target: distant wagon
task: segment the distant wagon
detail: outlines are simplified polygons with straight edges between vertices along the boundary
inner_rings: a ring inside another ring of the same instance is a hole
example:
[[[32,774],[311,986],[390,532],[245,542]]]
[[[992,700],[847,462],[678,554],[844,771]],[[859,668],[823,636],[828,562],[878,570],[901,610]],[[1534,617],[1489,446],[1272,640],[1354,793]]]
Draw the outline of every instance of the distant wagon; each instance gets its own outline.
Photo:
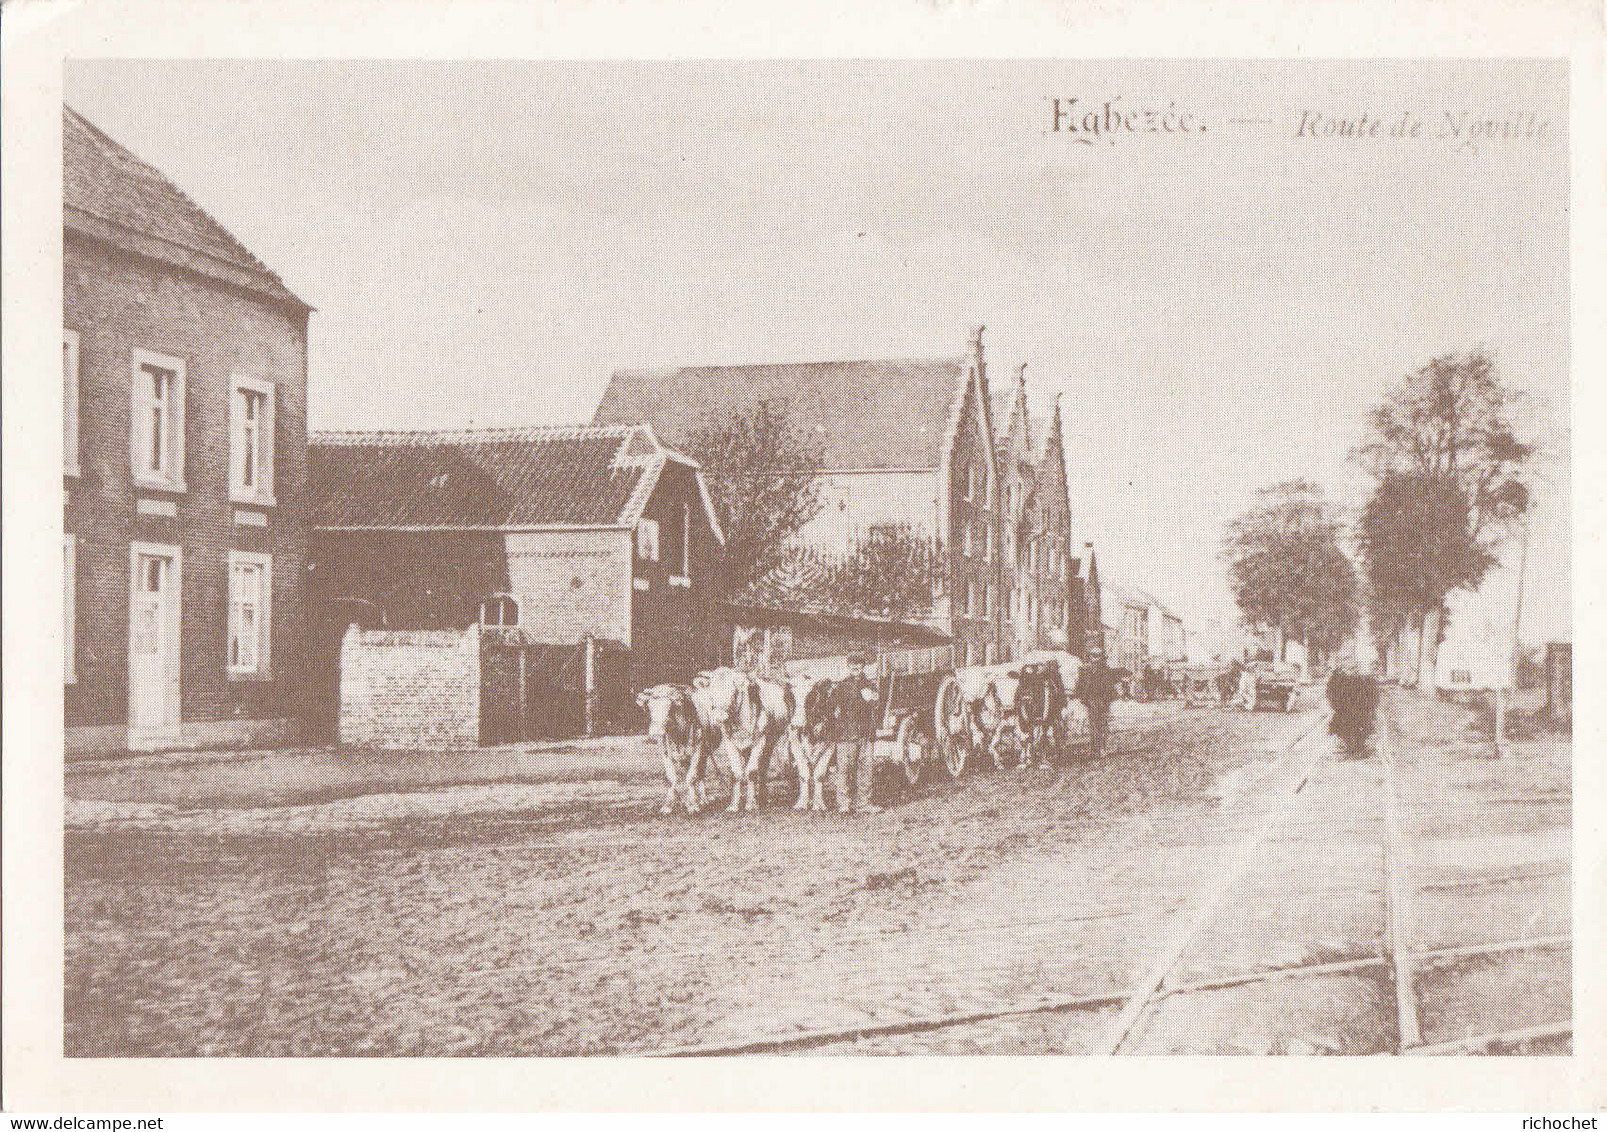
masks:
[[[1249,712],[1257,709],[1292,711],[1296,703],[1299,681],[1299,669],[1265,662],[1258,662],[1245,665],[1235,697],[1236,705]]]

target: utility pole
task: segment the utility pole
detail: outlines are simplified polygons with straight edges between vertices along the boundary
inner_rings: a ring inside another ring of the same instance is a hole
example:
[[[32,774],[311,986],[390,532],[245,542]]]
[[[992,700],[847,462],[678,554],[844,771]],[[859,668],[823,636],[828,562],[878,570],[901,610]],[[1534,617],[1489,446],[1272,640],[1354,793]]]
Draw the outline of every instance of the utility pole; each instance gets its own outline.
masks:
[[[1530,521],[1526,515],[1522,520],[1522,530],[1516,594],[1508,659],[1507,687],[1497,687],[1496,712],[1495,746],[1498,757],[1505,753],[1506,739],[1506,696],[1516,693],[1520,650],[1520,632],[1527,554],[1530,531]]]

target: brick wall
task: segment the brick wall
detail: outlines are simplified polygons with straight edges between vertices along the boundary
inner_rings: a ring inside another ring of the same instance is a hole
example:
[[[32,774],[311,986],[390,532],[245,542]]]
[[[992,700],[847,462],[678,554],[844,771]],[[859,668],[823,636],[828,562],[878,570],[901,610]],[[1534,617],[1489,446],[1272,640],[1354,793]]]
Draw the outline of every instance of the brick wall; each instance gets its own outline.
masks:
[[[520,626],[536,640],[561,644],[576,643],[587,635],[628,644],[631,638],[631,572],[632,535],[623,530],[510,533],[504,536],[508,580],[506,589],[520,597]]]
[[[65,710],[68,731],[124,724],[126,713],[130,541],[177,545],[182,549],[180,710],[185,729],[195,741],[205,741],[195,724],[275,719],[298,714],[301,696],[298,674],[304,639],[303,592],[308,547],[303,502],[306,480],[306,315],[210,280],[146,261],[68,230],[64,237],[64,326],[80,335],[80,475],[66,479],[65,530],[77,536],[76,633],[77,680],[66,687]],[[130,455],[130,392],[135,348],[173,356],[185,361],[185,493],[167,494],[134,489]],[[228,488],[229,400],[234,375],[269,378],[275,387],[275,507],[261,508],[266,526],[237,526]],[[271,664],[266,678],[231,679],[226,672],[228,552],[233,549],[272,555]],[[172,500],[174,517],[136,514],[137,498]],[[235,725],[218,731],[224,743],[242,730]]]
[[[978,472],[978,486],[973,499],[966,499],[967,467],[987,468],[993,464],[992,443],[986,436],[974,386],[968,391],[951,457],[948,558],[951,570],[950,605],[957,664],[971,663],[982,664],[988,647],[998,650],[1000,640],[1002,593],[999,585],[1001,549],[996,498],[990,499],[984,476]],[[964,595],[974,582],[976,593],[990,585],[994,586],[993,600],[986,615],[981,613],[977,599],[967,603]],[[987,554],[977,538],[970,558],[964,555],[964,530],[968,523],[988,541]]]
[[[480,717],[481,642],[478,629],[392,632],[351,628],[342,642],[339,735],[342,744],[382,748],[464,748],[478,745]]]

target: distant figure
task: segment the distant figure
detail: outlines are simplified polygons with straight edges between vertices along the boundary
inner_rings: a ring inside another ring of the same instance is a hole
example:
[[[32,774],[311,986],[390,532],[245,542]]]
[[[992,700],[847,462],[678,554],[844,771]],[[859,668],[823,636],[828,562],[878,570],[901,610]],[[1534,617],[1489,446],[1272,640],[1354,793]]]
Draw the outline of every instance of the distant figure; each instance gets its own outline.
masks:
[[[1360,757],[1366,753],[1366,745],[1374,727],[1379,699],[1378,683],[1374,677],[1356,672],[1352,663],[1346,662],[1335,669],[1327,684],[1327,696],[1332,712],[1329,728],[1331,733],[1340,739],[1350,757]]]
[[[874,771],[874,743],[878,722],[876,716],[879,694],[877,685],[867,678],[864,671],[869,659],[865,653],[855,652],[848,656],[848,677],[834,684],[831,697],[833,722],[836,736],[836,753],[833,771],[839,812],[880,813],[882,808],[872,802]]]
[[[1089,723],[1089,758],[1097,758],[1103,754],[1107,736],[1110,705],[1116,697],[1116,672],[1107,665],[1103,649],[1096,645],[1090,651],[1088,661],[1081,667],[1073,693],[1075,697],[1085,705]]]

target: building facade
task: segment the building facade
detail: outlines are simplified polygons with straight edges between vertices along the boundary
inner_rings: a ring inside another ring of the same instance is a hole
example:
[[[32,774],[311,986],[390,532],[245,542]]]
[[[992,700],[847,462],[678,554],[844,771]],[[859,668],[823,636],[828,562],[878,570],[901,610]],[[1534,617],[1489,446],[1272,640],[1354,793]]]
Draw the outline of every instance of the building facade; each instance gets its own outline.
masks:
[[[683,680],[718,661],[724,630],[720,625],[716,562],[723,536],[696,463],[659,443],[649,427],[581,427],[403,432],[317,433],[311,444],[312,581],[318,640],[315,663],[324,674],[348,623],[399,630],[463,629],[476,624],[520,629],[527,640],[570,646],[590,638],[630,650],[630,685],[636,689],[666,679]]]
[[[1024,365],[1019,368],[1011,391],[995,403],[994,419],[1001,427],[996,446],[1003,495],[1001,544],[1003,553],[1005,606],[1004,659],[1013,660],[1039,650],[1067,650],[1081,654],[1085,646],[1080,633],[1081,617],[1073,615],[1072,596],[1078,591],[1072,547],[1071,512],[1058,401],[1049,413],[1033,413],[1027,392]]]
[[[1106,614],[1107,652],[1114,664],[1139,673],[1149,663],[1176,664],[1188,661],[1187,636],[1182,618],[1153,595],[1136,587],[1106,583]]]
[[[703,367],[615,373],[592,421],[597,426],[648,425],[669,443],[683,446],[721,417],[751,412],[764,402],[785,403],[790,421],[817,439],[823,456],[819,479],[823,508],[796,536],[797,545],[821,557],[845,556],[878,529],[898,528],[939,545],[943,559],[926,623],[953,637],[957,663],[989,663],[1003,656],[1003,584],[1000,494],[986,366],[979,329],[965,355],[932,359]]]
[[[285,742],[297,732],[303,690],[297,675],[304,634],[307,334],[310,307],[170,181],[69,108],[63,108],[64,668],[67,752]]]

